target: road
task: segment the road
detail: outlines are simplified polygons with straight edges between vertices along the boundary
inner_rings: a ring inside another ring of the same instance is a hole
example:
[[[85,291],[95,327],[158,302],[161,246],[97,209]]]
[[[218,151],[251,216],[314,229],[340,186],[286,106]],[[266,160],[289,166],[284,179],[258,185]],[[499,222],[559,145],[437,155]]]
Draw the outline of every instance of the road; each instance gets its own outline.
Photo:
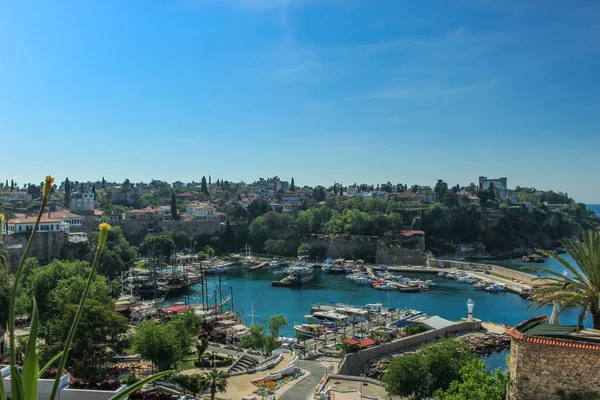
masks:
[[[324,358],[320,360],[301,360],[299,365],[302,370],[308,372],[300,381],[289,387],[280,395],[275,394],[276,400],[304,400],[311,399],[314,393],[315,388],[323,376],[327,372],[332,373],[332,371],[337,371],[337,366],[340,361],[339,359]]]

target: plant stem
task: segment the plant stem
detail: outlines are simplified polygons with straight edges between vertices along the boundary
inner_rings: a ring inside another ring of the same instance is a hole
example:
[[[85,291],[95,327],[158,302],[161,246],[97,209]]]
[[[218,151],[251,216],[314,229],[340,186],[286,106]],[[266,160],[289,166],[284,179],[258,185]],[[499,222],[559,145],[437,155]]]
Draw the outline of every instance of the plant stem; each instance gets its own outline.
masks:
[[[15,311],[17,290],[20,278],[22,274],[24,264],[29,252],[30,247],[38,229],[40,221],[47,203],[47,198],[46,196],[42,199],[42,203],[32,232],[30,236],[16,273],[11,293],[10,299],[8,325],[9,337],[9,348],[10,370],[12,376],[14,377],[18,372],[15,365],[16,358],[15,339],[14,333],[15,325]],[[16,379],[12,378],[11,381],[11,385],[12,393],[16,393]]]
[[[51,394],[49,398],[50,400],[54,400],[58,391],[58,387],[62,373],[65,367],[69,352],[77,327],[82,315],[85,302],[89,293],[91,285],[94,279],[97,265],[104,246],[100,244],[97,248],[94,260],[78,309],[72,324],[63,350],[63,354],[60,360],[55,380]]]

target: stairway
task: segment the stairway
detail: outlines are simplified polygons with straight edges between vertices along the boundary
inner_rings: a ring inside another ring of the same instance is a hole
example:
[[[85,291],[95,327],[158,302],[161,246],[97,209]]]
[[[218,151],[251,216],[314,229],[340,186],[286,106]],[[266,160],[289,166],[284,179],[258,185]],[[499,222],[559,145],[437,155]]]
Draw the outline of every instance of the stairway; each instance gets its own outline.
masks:
[[[234,364],[229,370],[229,372],[240,372],[250,370],[256,368],[260,363],[255,359],[246,354],[242,354]]]

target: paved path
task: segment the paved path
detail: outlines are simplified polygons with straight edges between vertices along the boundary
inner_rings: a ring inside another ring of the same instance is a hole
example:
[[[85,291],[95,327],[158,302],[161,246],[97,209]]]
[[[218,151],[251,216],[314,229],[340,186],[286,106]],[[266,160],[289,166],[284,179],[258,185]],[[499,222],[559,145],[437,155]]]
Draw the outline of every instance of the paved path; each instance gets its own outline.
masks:
[[[291,386],[279,396],[275,395],[277,400],[304,400],[311,399],[317,385],[325,373],[327,367],[330,374],[334,366],[336,371],[339,360],[331,361],[328,359],[322,359],[320,360],[301,360],[299,364],[301,369],[309,372],[300,381]]]

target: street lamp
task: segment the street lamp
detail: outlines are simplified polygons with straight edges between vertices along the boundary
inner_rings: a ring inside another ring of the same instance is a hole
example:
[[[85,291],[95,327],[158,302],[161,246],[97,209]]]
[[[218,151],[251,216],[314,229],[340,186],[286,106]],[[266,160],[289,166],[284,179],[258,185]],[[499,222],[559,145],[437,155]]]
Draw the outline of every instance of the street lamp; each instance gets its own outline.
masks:
[[[474,302],[473,300],[469,298],[468,302],[467,300],[468,316],[468,321],[471,322],[473,321],[473,314]]]

